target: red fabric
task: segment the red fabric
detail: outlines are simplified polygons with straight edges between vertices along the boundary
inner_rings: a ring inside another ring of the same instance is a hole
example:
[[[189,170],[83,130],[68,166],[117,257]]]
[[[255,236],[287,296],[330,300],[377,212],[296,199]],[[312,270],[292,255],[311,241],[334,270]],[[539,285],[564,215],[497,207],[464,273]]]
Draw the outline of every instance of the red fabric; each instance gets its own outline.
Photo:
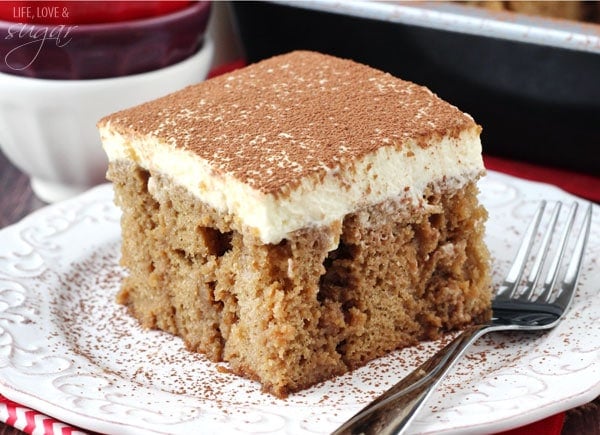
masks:
[[[0,394],[0,406],[5,407],[7,416],[3,423],[16,428],[28,434],[39,433],[46,435],[71,435],[75,432],[80,433],[77,429],[48,416],[10,400]],[[54,427],[58,424],[60,426]]]
[[[565,413],[563,412],[547,418],[528,425],[524,426],[497,434],[498,435],[535,435],[539,434],[550,435],[561,435],[565,417]]]
[[[49,419],[44,419],[43,421],[44,435],[59,435],[57,431],[54,430],[54,428],[55,420]]]
[[[17,420],[17,417],[16,406],[11,403],[6,403],[7,407],[8,415],[8,417],[5,423],[11,426],[14,426]]]
[[[502,158],[485,155],[484,162],[487,168],[525,179],[553,184],[574,195],[596,202],[600,202],[600,173],[596,176],[578,173],[573,171],[536,165]]]
[[[37,412],[33,410],[29,410],[24,413],[25,415],[26,424],[21,430],[26,433],[31,434],[32,434],[34,430],[36,427],[35,417],[37,413]]]
[[[15,426],[14,425],[17,420],[17,413],[16,408],[21,405],[19,405],[15,402],[11,401],[0,394],[0,404],[4,404],[6,406],[8,415],[7,419],[5,423],[11,426]]]
[[[209,73],[207,78],[211,78],[225,73],[230,72],[243,67],[247,64],[243,59],[239,59],[239,60],[216,67],[212,69]]]

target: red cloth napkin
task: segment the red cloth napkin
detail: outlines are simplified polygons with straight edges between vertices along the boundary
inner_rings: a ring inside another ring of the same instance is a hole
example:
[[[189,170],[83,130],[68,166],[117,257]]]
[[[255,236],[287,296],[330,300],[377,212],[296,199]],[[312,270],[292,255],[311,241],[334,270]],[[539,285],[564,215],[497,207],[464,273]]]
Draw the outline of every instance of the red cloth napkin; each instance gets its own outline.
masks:
[[[86,435],[86,433],[78,429],[63,423],[53,418],[47,416],[37,411],[27,408],[0,395],[0,420],[6,424],[24,432],[28,434],[61,435]]]

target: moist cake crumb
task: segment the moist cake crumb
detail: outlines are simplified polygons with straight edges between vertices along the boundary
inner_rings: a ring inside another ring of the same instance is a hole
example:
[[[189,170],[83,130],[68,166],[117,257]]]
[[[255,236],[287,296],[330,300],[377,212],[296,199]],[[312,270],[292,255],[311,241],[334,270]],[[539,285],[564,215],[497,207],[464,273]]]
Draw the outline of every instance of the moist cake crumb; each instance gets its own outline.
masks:
[[[484,173],[479,136],[481,130],[471,117],[422,87],[354,62],[312,52],[298,51],[269,59],[100,120],[99,127],[110,162],[108,176],[114,183],[116,203],[122,208],[122,264],[129,270],[117,298],[144,327],[161,329],[182,337],[190,350],[204,353],[214,361],[225,361],[232,372],[260,382],[264,390],[281,397],[353,369],[391,351],[490,318],[490,283],[489,256],[483,240],[486,212],[477,199],[477,179]]]

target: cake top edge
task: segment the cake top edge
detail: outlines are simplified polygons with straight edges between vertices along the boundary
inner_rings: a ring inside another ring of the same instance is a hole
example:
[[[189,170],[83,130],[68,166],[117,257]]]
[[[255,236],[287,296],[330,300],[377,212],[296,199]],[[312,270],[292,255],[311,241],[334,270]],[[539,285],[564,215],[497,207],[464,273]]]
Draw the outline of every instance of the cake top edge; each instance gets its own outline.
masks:
[[[472,130],[478,135],[481,129],[469,115],[441,99],[425,87],[395,77],[389,74],[354,61],[309,51],[295,51],[270,58],[186,88],[161,98],[104,117],[98,124],[99,129],[110,129],[131,140],[156,141],[194,154],[206,161],[215,174],[227,174],[263,193],[275,193],[292,188],[306,177],[321,177],[329,171],[348,166],[383,147],[390,147],[400,151],[410,143],[426,149],[445,137],[458,138],[464,130]]]

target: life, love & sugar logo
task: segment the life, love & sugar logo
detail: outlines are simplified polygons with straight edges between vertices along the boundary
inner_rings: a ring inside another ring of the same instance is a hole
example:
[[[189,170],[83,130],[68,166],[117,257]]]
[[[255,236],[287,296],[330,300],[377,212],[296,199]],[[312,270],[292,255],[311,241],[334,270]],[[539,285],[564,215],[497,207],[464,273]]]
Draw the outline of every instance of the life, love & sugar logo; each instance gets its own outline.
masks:
[[[24,6],[13,6],[12,13],[14,22],[8,26],[3,39],[9,43],[3,45],[8,48],[3,55],[3,61],[10,70],[21,71],[27,69],[35,62],[44,48],[49,44],[53,44],[58,48],[63,48],[72,41],[72,31],[78,26],[70,24],[44,24],[32,23],[32,21],[47,20],[57,20],[70,17],[68,7],[53,5],[36,6],[26,5]]]

